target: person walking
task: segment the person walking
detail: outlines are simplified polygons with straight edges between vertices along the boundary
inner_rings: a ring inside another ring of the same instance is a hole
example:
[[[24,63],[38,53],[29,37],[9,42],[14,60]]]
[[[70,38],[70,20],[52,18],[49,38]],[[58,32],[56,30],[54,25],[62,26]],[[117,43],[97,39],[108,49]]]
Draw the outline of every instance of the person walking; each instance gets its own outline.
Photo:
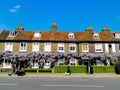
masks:
[[[70,76],[71,75],[71,71],[70,64],[68,64],[67,69],[67,74],[68,72]]]
[[[13,72],[12,72],[15,76],[16,72],[16,69],[17,68],[13,67]]]

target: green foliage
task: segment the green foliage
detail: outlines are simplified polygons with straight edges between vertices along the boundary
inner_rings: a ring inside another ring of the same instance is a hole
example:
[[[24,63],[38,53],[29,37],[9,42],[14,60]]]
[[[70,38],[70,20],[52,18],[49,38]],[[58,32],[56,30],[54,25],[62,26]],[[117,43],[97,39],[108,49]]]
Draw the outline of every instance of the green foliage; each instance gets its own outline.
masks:
[[[116,62],[115,66],[115,70],[116,74],[120,74],[120,60]]]
[[[71,68],[71,73],[85,73],[86,71],[86,66],[70,66]],[[55,66],[55,73],[65,73],[67,70],[67,66]]]
[[[93,68],[93,73],[114,73],[115,71],[113,66],[92,66]]]
[[[114,73],[115,71],[113,66],[92,66],[93,68],[93,73]],[[71,66],[71,73],[86,73],[86,66],[80,66],[82,65],[78,66]],[[65,73],[67,70],[67,66],[55,66],[55,73]]]
[[[44,69],[38,68],[25,68],[25,72],[52,72],[52,69],[50,68],[42,68]]]

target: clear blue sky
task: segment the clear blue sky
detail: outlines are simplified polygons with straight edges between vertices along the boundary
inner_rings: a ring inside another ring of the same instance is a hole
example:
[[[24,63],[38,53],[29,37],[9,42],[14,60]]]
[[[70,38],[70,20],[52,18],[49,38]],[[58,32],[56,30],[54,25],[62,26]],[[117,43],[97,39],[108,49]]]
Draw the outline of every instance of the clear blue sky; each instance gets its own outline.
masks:
[[[120,0],[0,0],[0,32],[2,29],[6,29],[15,30],[16,25],[21,24],[23,25],[25,30],[50,30],[51,28],[51,23],[55,21],[57,23],[58,29],[58,30],[67,31],[84,31],[86,26],[92,26],[94,31],[101,31],[103,26],[109,26],[110,30],[113,31],[120,31]]]

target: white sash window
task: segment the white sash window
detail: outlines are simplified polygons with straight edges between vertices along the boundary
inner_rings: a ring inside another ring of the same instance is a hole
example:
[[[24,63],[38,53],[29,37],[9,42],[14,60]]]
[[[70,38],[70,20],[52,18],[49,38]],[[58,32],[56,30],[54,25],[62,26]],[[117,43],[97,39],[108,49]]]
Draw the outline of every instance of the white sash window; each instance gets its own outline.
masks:
[[[49,52],[51,51],[51,43],[49,42],[45,42],[44,45],[44,51]]]
[[[95,52],[103,52],[102,44],[100,43],[96,43],[95,46]]]
[[[87,43],[83,43],[82,46],[82,52],[89,52],[89,44]]]
[[[69,51],[72,52],[76,52],[76,43],[70,43],[69,46]]]
[[[34,42],[32,45],[32,51],[39,51],[39,43],[38,42]]]
[[[64,52],[64,43],[58,43],[58,52]]]
[[[27,47],[27,43],[25,42],[21,42],[20,45],[20,51],[26,51]]]
[[[11,60],[4,59],[3,64],[3,68],[11,68]]]
[[[38,68],[39,67],[38,62],[38,60],[33,60],[32,63],[32,68]]]
[[[6,42],[5,45],[5,51],[13,51],[13,43],[9,42]]]
[[[74,58],[70,58],[70,64],[72,65],[76,65],[76,60]]]
[[[58,65],[64,65],[65,61],[65,59],[63,58],[59,59],[58,60]]]

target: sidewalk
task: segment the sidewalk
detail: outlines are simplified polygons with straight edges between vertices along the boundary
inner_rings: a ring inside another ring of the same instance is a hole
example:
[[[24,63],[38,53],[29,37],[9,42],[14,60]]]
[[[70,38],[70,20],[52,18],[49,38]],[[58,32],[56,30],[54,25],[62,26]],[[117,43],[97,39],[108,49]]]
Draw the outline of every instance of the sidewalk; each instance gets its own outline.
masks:
[[[76,73],[66,76],[65,74],[53,73],[54,74],[50,73],[37,73],[39,74],[32,73],[28,73],[30,74],[26,74],[26,75],[22,77],[56,77],[60,78],[64,77],[68,78],[73,77],[88,78],[120,78],[120,75],[119,75],[112,73],[100,73],[90,74],[80,73]],[[20,77],[16,75],[8,76],[8,73],[0,73],[0,78],[3,77]]]

